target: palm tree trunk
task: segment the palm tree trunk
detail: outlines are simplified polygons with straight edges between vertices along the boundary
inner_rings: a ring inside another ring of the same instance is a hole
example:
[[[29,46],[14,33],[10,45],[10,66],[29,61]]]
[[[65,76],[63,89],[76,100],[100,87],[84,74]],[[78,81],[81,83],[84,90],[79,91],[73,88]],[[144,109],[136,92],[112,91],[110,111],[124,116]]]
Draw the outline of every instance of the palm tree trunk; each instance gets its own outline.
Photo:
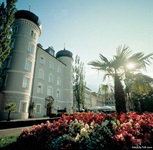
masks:
[[[116,73],[114,80],[114,84],[115,88],[114,86],[115,94],[116,108],[117,113],[119,113],[124,112],[125,114],[126,110],[126,105],[124,92],[123,87],[120,80],[118,75]]]

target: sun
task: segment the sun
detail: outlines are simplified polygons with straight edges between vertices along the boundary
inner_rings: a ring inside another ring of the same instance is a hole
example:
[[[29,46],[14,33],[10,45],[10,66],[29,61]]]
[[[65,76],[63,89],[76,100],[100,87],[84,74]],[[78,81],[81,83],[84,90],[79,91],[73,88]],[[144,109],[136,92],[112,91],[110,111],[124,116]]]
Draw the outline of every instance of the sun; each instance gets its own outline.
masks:
[[[135,66],[135,64],[133,63],[128,63],[127,66],[128,69],[133,69]]]

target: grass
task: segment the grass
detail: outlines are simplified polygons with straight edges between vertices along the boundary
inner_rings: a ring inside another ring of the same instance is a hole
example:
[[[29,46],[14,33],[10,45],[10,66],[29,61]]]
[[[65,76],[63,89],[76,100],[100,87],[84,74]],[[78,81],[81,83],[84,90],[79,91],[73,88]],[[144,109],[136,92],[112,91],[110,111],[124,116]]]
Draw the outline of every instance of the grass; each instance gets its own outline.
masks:
[[[17,139],[17,137],[20,135],[16,134],[18,135],[3,136],[0,136],[0,149],[2,149],[3,147],[3,149],[7,147],[9,147],[9,145],[13,145],[11,144],[16,143]]]

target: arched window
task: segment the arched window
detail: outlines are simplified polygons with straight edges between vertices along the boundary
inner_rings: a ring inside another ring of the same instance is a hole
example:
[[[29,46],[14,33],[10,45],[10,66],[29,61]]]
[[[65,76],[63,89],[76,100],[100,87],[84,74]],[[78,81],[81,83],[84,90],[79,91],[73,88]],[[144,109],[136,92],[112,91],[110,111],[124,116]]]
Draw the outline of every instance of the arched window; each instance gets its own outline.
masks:
[[[53,88],[50,86],[48,86],[47,89],[47,96],[53,96]]]
[[[45,64],[45,60],[44,56],[40,56],[40,64],[44,64],[43,65]]]
[[[37,88],[37,93],[43,94],[43,84],[42,83],[38,83]]]
[[[57,89],[56,93],[56,97],[59,98],[61,97],[61,93],[59,89]]]
[[[48,82],[53,83],[53,75],[50,73],[48,76]]]
[[[60,86],[61,84],[61,80],[58,76],[57,81],[57,85]]]
[[[39,69],[38,78],[40,79],[44,79],[44,73],[43,69]]]

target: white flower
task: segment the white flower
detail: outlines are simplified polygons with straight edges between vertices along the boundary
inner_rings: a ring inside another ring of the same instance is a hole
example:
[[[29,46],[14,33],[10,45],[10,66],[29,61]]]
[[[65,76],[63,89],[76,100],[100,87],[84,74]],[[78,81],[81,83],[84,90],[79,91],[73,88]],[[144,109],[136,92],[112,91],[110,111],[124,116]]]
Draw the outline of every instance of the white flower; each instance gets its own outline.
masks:
[[[75,141],[78,141],[80,137],[79,133],[78,132],[76,138],[75,136]]]
[[[85,129],[89,129],[89,125],[87,124],[85,124]]]
[[[82,136],[84,136],[88,133],[87,132],[86,128],[82,128],[80,132],[81,137]]]

